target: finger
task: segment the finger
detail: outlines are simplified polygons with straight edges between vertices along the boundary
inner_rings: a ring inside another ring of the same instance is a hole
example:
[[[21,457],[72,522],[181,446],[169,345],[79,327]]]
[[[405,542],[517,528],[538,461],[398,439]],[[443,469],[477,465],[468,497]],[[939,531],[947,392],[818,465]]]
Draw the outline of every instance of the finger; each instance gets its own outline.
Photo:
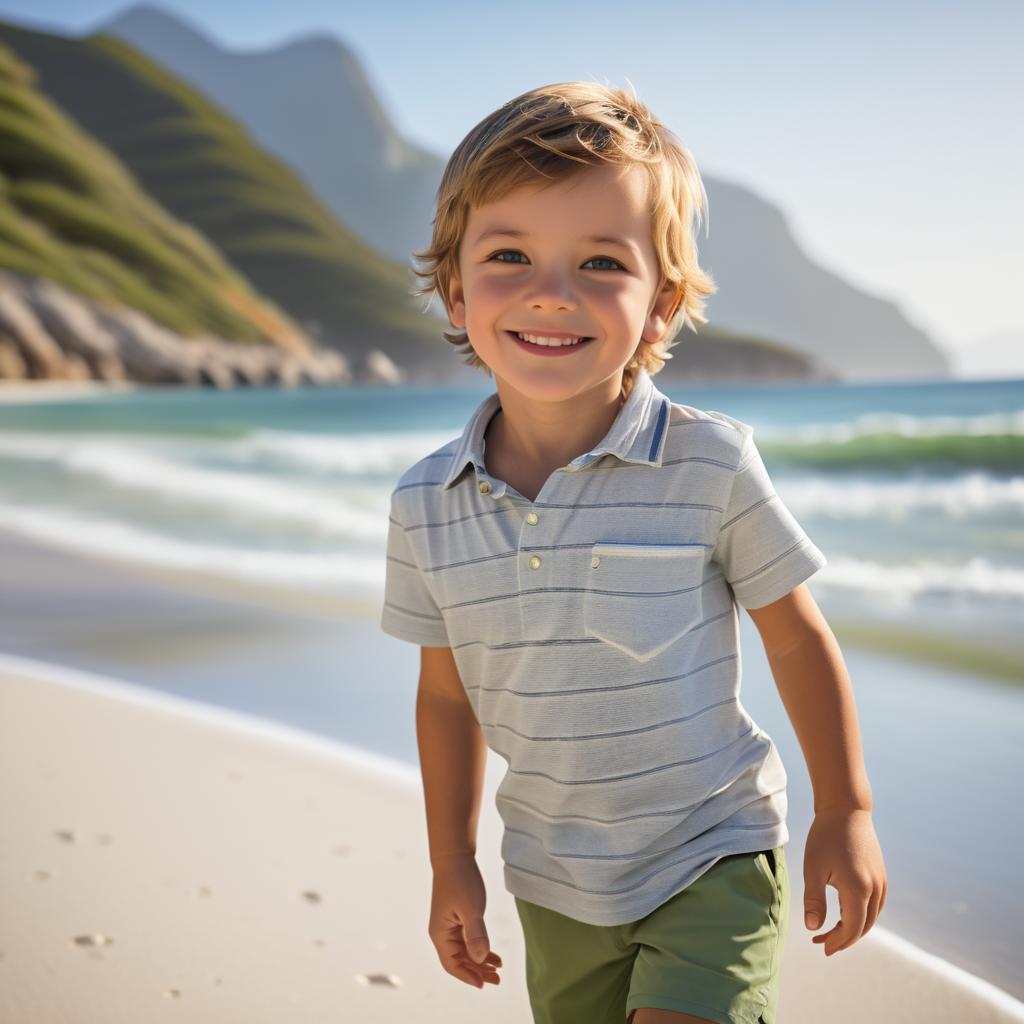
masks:
[[[469,971],[474,977],[483,982],[494,984],[500,984],[500,978],[497,972],[494,968],[484,968],[469,961],[458,961],[458,965],[462,968]]]
[[[463,933],[461,925],[455,924],[442,930],[438,942],[438,947],[443,956],[451,957],[460,956],[470,957],[463,938]]]
[[[804,904],[804,914],[805,926],[810,930],[823,927],[826,919],[827,909],[824,884],[812,884],[805,879]]]
[[[444,964],[443,965],[446,971],[455,977],[464,982],[478,988],[483,988],[483,982],[476,973],[476,972],[467,966],[463,966],[457,962]]]
[[[483,983],[479,976],[478,966],[470,957],[463,941],[461,925],[457,924],[443,930],[434,943],[444,970],[467,983],[479,988]]]
[[[882,889],[880,885],[873,892],[868,907],[868,913],[866,922],[863,930],[859,938],[863,937],[872,927],[879,913],[882,895]]]
[[[837,943],[831,950],[826,946],[826,955],[831,955],[847,948],[856,942],[863,931],[867,915],[868,897],[871,890],[859,888],[859,885],[847,884],[839,892],[841,918],[837,925],[838,932]]]
[[[466,954],[460,954],[455,958],[462,961],[482,972],[496,972],[498,968],[503,966],[499,957],[495,954],[491,953],[483,962],[479,963],[475,962]]]

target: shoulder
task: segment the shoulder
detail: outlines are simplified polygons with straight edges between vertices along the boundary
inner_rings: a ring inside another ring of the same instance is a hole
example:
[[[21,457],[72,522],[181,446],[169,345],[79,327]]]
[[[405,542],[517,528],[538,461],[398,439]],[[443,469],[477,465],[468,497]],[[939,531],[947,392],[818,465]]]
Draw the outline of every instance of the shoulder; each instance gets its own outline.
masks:
[[[672,402],[670,407],[668,449],[673,457],[678,458],[700,454],[727,462],[734,467],[738,466],[743,450],[753,435],[753,427],[740,419],[720,411],[703,409],[688,405]]]
[[[404,523],[423,521],[425,512],[443,502],[445,493],[440,486],[448,473],[451,461],[459,445],[460,438],[456,437],[419,459],[403,472],[392,490],[390,498],[392,514]]]

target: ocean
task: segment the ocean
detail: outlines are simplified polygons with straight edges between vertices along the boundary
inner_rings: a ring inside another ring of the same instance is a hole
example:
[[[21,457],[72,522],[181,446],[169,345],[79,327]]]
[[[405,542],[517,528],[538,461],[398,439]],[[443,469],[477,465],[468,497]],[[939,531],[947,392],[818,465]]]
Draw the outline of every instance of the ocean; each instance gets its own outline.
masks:
[[[0,528],[86,552],[333,592],[375,595],[382,586],[389,492],[403,469],[460,433],[469,414],[492,389],[482,377],[480,389],[376,388],[285,391],[262,389],[225,392],[169,388],[60,402],[0,406]],[[1024,663],[1024,380],[853,385],[664,388],[674,402],[720,410],[750,423],[779,495],[830,562],[813,580],[814,593],[835,624],[865,644],[1020,682]]]
[[[779,495],[829,561],[808,584],[840,641],[855,690],[878,832],[890,877],[885,926],[1023,998],[1019,951],[1024,941],[1024,898],[1016,855],[1023,843],[1020,740],[1024,710],[1024,380],[744,387],[673,386],[654,380],[675,402],[730,414],[750,423]],[[483,376],[479,388],[388,388],[214,391],[166,388],[32,403],[0,403],[0,530],[49,547],[124,563],[219,574],[230,579],[378,602],[382,599],[389,495],[399,475],[413,462],[460,434],[469,415],[493,389]],[[395,726],[395,700],[411,701],[417,651],[362,624],[339,627],[325,620],[289,646],[285,638],[247,649],[225,645],[215,657],[144,661],[131,673],[97,642],[82,666],[319,732],[415,766],[418,761],[410,711]],[[743,616],[744,704],[778,746],[790,778],[791,877],[802,892],[800,848],[813,811],[806,770],[749,619]],[[45,617],[31,642],[0,628],[0,648],[36,657],[46,652]],[[70,599],[52,621],[71,623]],[[49,647],[70,644],[70,628]],[[350,669],[354,683],[343,689],[338,682]]]

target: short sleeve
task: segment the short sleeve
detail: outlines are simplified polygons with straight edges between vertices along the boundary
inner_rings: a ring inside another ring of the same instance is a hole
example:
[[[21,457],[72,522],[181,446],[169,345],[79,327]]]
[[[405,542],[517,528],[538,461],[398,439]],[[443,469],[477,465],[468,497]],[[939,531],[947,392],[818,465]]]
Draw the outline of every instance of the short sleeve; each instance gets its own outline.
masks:
[[[748,609],[758,609],[784,596],[827,564],[826,557],[811,540],[777,494],[750,431],[746,436],[712,557],[722,568],[739,604]]]
[[[395,501],[392,495],[387,544],[385,594],[379,626],[386,633],[399,639],[425,646],[450,647],[443,617],[428,588],[422,572],[415,559],[405,528],[396,515]]]

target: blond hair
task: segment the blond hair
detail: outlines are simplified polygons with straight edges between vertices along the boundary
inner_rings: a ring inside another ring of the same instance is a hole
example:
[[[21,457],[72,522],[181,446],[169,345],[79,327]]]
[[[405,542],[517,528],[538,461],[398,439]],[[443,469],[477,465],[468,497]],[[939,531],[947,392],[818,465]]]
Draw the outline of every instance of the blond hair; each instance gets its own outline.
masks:
[[[430,248],[413,255],[426,264],[423,270],[413,268],[413,273],[427,282],[411,294],[438,294],[449,316],[449,286],[458,276],[458,256],[471,208],[497,201],[520,186],[564,181],[583,168],[604,163],[641,166],[648,170],[652,238],[662,274],[657,294],[669,283],[676,288],[675,304],[662,337],[653,345],[641,342],[624,371],[623,397],[632,389],[635,368],[643,366],[654,376],[672,356],[668,353],[684,323],[695,331],[694,320],[704,324],[705,298],[717,290],[714,280],[699,266],[695,234],[708,208],[706,191],[691,152],[638,98],[634,88],[629,92],[595,83],[578,81],[541,86],[508,101],[469,132],[450,157],[439,186]],[[474,353],[467,334],[443,332],[447,341],[469,354],[464,362],[491,375],[491,369]]]

